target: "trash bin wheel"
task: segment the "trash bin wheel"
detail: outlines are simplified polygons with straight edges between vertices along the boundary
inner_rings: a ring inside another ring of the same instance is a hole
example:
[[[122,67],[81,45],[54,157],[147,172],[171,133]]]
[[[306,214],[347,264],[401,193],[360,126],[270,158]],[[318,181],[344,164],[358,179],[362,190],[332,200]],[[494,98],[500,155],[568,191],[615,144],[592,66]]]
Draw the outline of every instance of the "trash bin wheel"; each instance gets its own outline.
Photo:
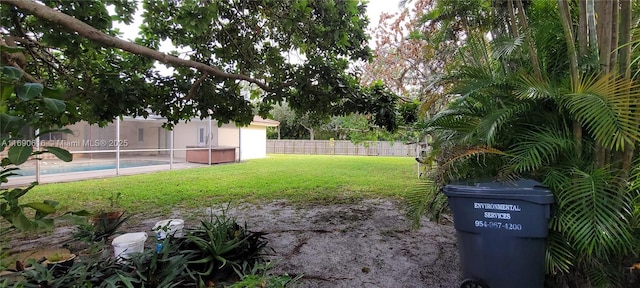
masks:
[[[461,283],[460,288],[491,288],[484,282],[479,280],[473,279],[466,279]]]

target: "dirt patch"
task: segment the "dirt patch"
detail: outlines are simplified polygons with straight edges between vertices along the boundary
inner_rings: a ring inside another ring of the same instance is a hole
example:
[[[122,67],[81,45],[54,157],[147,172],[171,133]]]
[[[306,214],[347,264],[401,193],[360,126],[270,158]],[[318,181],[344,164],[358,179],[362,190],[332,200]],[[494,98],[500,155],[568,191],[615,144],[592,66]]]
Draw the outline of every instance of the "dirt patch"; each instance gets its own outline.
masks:
[[[304,274],[300,287],[456,287],[459,283],[459,264],[456,248],[455,229],[450,225],[441,225],[423,220],[422,227],[418,230],[409,229],[410,224],[397,203],[387,200],[365,200],[355,204],[317,205],[294,206],[280,201],[256,205],[244,204],[229,209],[228,214],[237,218],[240,223],[245,222],[250,230],[268,233],[269,246],[276,252],[269,257],[276,262],[272,273]],[[220,213],[222,209],[203,209],[199,211],[173,211],[173,215],[146,217],[136,223],[128,224],[122,229],[128,232],[150,231],[157,221],[169,218],[183,218],[187,227],[196,225],[195,220],[209,213]],[[11,250],[27,250],[36,247],[59,245],[69,239],[69,229],[62,228],[45,238],[34,241],[15,241]]]

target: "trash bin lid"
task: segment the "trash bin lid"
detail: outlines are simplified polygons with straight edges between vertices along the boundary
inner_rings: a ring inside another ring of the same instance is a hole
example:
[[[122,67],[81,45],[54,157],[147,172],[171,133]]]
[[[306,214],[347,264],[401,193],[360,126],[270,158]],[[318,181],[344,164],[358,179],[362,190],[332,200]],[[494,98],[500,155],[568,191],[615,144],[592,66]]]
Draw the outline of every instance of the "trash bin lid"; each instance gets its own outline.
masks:
[[[520,200],[541,204],[549,204],[554,202],[552,192],[541,183],[530,179],[522,179],[515,181],[504,182],[494,181],[472,181],[458,182],[444,186],[442,189],[443,193],[449,197],[482,198],[497,199]]]

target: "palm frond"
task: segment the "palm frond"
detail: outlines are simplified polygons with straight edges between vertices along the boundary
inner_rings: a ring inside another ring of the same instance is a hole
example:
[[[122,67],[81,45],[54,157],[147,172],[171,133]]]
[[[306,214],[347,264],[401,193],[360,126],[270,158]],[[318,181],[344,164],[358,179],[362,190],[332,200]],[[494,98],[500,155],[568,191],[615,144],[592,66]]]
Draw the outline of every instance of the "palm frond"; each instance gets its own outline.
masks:
[[[462,175],[462,173],[458,173],[458,168],[464,166],[459,164],[462,162],[469,161],[474,158],[476,158],[475,163],[478,165],[474,165],[476,168],[484,165],[481,162],[481,157],[485,157],[489,155],[493,155],[504,156],[507,154],[502,151],[494,148],[488,147],[470,147],[454,153],[448,157],[442,165],[438,167],[438,172],[448,176],[441,178],[450,179],[465,178],[463,177],[467,175]]]
[[[622,150],[633,141],[640,141],[640,109],[638,101],[640,97],[640,85],[626,79],[612,77],[608,75],[597,77],[583,77],[582,81],[573,88],[573,92],[565,97],[564,104],[573,115],[584,124],[593,137],[604,146],[610,149]]]
[[[562,221],[563,232],[569,237],[579,254],[604,258],[611,254],[626,255],[632,251],[634,239],[631,233],[630,221],[632,214],[631,200],[624,186],[622,179],[617,178],[616,174],[609,166],[591,171],[582,171],[574,168],[571,183],[567,183],[565,190],[556,193],[556,199],[560,215],[558,216]]]
[[[550,230],[547,239],[547,247],[545,261],[545,265],[547,273],[553,275],[559,273],[568,273],[573,266],[573,260],[575,255],[570,242],[559,232]]]
[[[542,174],[543,180],[543,184],[553,192],[556,200],[553,205],[555,211],[549,221],[549,225],[550,231],[555,231],[561,233],[565,230],[564,224],[561,220],[560,215],[562,211],[559,207],[558,194],[566,190],[572,183],[572,171],[576,168],[574,167],[552,166],[544,169]]]
[[[584,260],[581,266],[582,266],[585,273],[592,287],[596,287],[611,288],[622,287],[622,281],[621,273],[619,273],[618,269],[612,269],[611,263],[602,263],[603,259],[589,258]]]
[[[514,118],[519,115],[531,110],[535,106],[533,102],[527,101],[521,101],[512,105],[503,107],[505,108],[491,110],[489,114],[485,115],[478,124],[477,128],[479,136],[485,140],[488,146],[492,146],[495,140],[497,134],[504,125],[515,123]]]
[[[633,162],[632,165],[631,170],[629,174],[629,187],[630,191],[635,191],[635,193],[639,193],[636,191],[640,190],[640,157],[636,157]]]
[[[454,74],[451,78],[455,80],[455,84],[449,92],[451,94],[457,94],[463,96],[463,97],[486,91],[490,92],[490,94],[497,94],[495,89],[502,89],[506,84],[507,78],[500,74],[495,73],[491,70],[484,67],[464,67],[464,69]]]
[[[557,192],[561,191],[565,191],[572,182],[571,172],[573,171],[574,167],[564,167],[558,165],[544,170],[543,175],[543,184],[547,187],[549,187],[551,191]]]
[[[516,37],[502,37],[492,41],[492,57],[495,59],[500,59],[504,57],[508,57],[512,55],[516,51],[521,48],[524,42],[526,34],[523,33]]]
[[[535,100],[540,99],[552,99],[558,95],[558,92],[556,88],[551,86],[549,82],[545,80],[536,77],[524,76],[520,76],[520,84],[517,91],[518,98],[523,99],[531,99]]]
[[[436,115],[429,121],[428,126],[434,129],[439,130],[451,130],[459,132],[469,132],[473,131],[478,121],[478,119],[471,115],[464,109],[459,109],[454,108],[442,111]]]
[[[542,129],[529,131],[521,135],[521,140],[506,152],[512,157],[509,163],[513,172],[520,173],[532,172],[544,166],[555,162],[562,154],[570,154],[574,146],[574,142],[572,137],[567,131],[563,131],[559,129],[546,128]]]
[[[447,199],[445,195],[440,192],[439,187],[435,182],[430,179],[426,179],[417,183],[405,196],[405,201],[407,208],[407,217],[411,220],[412,226],[415,230],[419,227],[422,216],[426,215],[430,220],[439,221],[441,215],[447,208]]]
[[[632,204],[634,208],[633,215],[633,220],[632,225],[640,234],[640,157],[636,157],[631,169],[629,177],[629,195],[633,200]]]

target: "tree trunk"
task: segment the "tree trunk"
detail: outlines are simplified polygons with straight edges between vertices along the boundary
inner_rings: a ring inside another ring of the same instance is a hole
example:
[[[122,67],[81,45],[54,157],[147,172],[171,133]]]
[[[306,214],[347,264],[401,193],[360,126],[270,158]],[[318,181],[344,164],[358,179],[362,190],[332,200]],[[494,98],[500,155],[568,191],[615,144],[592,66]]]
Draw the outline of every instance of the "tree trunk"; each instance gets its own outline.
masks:
[[[586,12],[589,40],[589,47],[590,51],[597,51],[598,47],[597,46],[597,32],[595,20],[595,5],[594,0],[586,0],[585,5],[586,3]]]
[[[511,32],[511,36],[515,38],[519,36],[519,32],[518,29],[516,16],[514,10],[513,0],[509,0],[507,1],[508,7],[509,17],[509,21]]]
[[[596,1],[596,12],[598,17],[597,19],[598,23],[596,28],[598,32],[599,61],[600,65],[600,70],[604,76],[611,71],[611,65],[610,56],[612,49],[612,26],[613,28],[612,19],[612,14],[613,2],[609,1]]]
[[[595,6],[597,17],[597,26],[596,26],[598,41],[599,54],[600,72],[603,77],[608,77],[611,67],[612,36],[611,34],[613,29],[612,18],[613,14],[612,10],[613,6],[613,1],[596,1]],[[597,142],[595,148],[595,153],[594,157],[597,167],[602,167],[608,164],[611,159],[607,157],[610,151],[599,142]]]
[[[627,79],[631,79],[631,71],[630,67],[631,57],[631,45],[627,45],[631,42],[632,13],[631,4],[631,0],[620,0],[620,13],[619,17],[620,21],[619,30],[619,55],[618,70],[619,75]]]
[[[572,28],[573,30],[573,26],[571,20],[571,16],[569,10],[569,5],[567,0],[558,0],[558,4],[560,13],[561,20],[564,32],[565,40],[567,44],[568,54],[570,62],[570,74],[571,80],[573,87],[577,86],[579,79],[579,70],[576,51],[575,47],[575,43]]]
[[[571,17],[567,0],[558,0],[558,5],[566,42],[567,44],[568,54],[570,62],[570,73],[572,88],[577,87],[579,80],[579,74],[577,57],[573,33],[573,26],[571,21]],[[582,124],[575,118],[572,125],[576,154],[581,158],[582,150]]]
[[[619,31],[618,24],[618,16],[619,8],[618,0],[612,0],[611,5],[611,42],[611,46],[610,50],[611,50],[609,57],[609,63],[610,71],[612,72],[616,71],[616,64],[618,63],[617,59],[618,49],[617,50],[618,44]]]
[[[619,26],[619,48],[620,46],[618,57],[619,72],[620,77],[630,80],[631,76],[630,61],[631,63],[631,40],[632,14],[631,0],[620,0],[620,13],[619,17],[620,21]],[[621,156],[622,163],[621,167],[623,171],[627,172],[630,171],[632,164],[636,141],[632,139],[632,143],[626,148]],[[637,101],[640,99],[634,99]]]
[[[588,39],[588,32],[587,9],[587,1],[579,1],[579,18],[577,34],[579,47],[580,59],[585,59],[588,55],[589,50]]]
[[[314,129],[312,127],[308,127],[305,125],[301,123],[299,124],[308,131],[310,135],[310,140],[314,140],[315,136],[314,133]]]
[[[529,48],[529,54],[530,58],[534,71],[535,76],[539,79],[542,79],[542,75],[539,60],[535,46],[535,44],[531,36],[530,31],[528,31],[528,24],[526,16],[522,2],[522,0],[516,0],[518,10],[518,14],[521,25],[526,36]]]

